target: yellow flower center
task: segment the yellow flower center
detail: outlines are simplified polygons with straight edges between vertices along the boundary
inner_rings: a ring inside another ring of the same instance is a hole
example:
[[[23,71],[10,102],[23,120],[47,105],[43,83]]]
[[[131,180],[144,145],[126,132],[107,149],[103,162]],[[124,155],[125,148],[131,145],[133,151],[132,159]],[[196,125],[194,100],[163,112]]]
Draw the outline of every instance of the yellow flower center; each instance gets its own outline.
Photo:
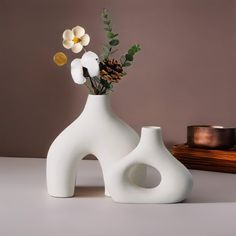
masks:
[[[81,40],[81,39],[75,36],[72,41],[75,43],[75,44],[80,42]]]

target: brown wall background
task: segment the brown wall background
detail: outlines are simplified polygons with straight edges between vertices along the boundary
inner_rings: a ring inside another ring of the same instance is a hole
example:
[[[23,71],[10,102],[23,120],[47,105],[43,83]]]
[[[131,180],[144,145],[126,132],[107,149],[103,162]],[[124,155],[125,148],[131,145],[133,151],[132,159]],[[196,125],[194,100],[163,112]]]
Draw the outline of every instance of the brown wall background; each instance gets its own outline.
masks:
[[[141,53],[137,56],[133,67],[128,70],[128,77],[121,82],[115,89],[112,98],[114,109],[120,116],[138,131],[144,125],[152,124],[162,126],[165,140],[168,145],[184,142],[186,135],[186,126],[192,124],[218,124],[230,126],[236,126],[235,90],[236,84],[236,1],[228,0],[121,0],[117,1],[105,0],[96,1],[88,0],[11,0],[0,0],[0,67],[1,75],[0,112],[0,156],[16,156],[45,157],[50,144],[57,134],[76,118],[81,112],[86,99],[86,89],[73,83],[70,77],[69,67],[57,68],[51,60],[54,53],[63,49],[61,43],[61,35],[64,29],[73,27],[78,24],[84,26],[91,37],[89,49],[99,53],[104,39],[103,28],[100,21],[100,12],[103,7],[107,7],[113,18],[114,28],[120,35],[121,44],[120,51],[124,52],[134,42],[140,43],[142,47]]]

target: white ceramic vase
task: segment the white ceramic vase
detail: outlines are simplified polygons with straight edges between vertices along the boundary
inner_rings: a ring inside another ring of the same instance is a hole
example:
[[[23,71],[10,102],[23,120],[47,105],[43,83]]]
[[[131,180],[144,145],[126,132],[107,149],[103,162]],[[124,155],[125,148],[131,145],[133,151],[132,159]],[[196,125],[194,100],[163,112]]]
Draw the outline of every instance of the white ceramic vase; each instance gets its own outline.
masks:
[[[135,148],[138,143],[139,137],[135,131],[115,115],[111,108],[109,95],[89,95],[84,109],[80,116],[59,135],[52,144],[48,152],[47,159],[47,186],[49,195],[57,197],[70,197],[74,195],[75,182],[77,173],[77,169],[80,162],[87,154],[92,154],[98,158],[102,169],[105,186],[105,194],[109,196],[109,191],[107,187],[107,174],[111,166]],[[135,178],[139,181],[137,175]],[[135,172],[139,174],[142,172]]]
[[[192,177],[189,171],[177,160],[169,152],[164,145],[162,138],[160,127],[143,127],[142,129],[140,142],[136,148],[125,157],[116,162],[110,169],[108,176],[108,183],[110,194],[114,201],[124,203],[173,203],[183,201],[188,195],[192,188]],[[159,185],[153,188],[146,188],[136,185],[130,178],[130,172],[135,166],[140,164],[144,164],[155,168],[161,174],[161,181]]]

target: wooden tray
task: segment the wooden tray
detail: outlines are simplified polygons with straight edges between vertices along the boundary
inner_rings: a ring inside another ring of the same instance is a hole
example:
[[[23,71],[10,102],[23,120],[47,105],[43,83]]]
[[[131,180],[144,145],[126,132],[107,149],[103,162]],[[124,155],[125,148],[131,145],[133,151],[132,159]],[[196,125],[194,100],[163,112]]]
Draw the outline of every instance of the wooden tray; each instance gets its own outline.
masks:
[[[212,150],[193,148],[189,148],[186,144],[183,144],[179,145],[174,145],[172,148],[172,154],[188,168],[193,169],[205,170],[212,171],[223,172],[232,173],[236,173],[236,148],[231,149],[227,150]]]

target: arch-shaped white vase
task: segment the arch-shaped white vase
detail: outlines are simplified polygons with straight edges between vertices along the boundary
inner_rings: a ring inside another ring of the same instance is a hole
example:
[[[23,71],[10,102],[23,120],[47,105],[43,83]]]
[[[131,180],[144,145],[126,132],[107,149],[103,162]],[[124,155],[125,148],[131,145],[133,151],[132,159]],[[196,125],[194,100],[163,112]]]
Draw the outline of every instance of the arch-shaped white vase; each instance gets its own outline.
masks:
[[[77,173],[77,169],[80,162],[86,155],[91,154],[95,155],[99,161],[102,169],[105,186],[105,194],[109,197],[109,191],[107,187],[107,174],[111,166],[126,155],[135,148],[138,143],[139,137],[136,132],[113,113],[110,103],[110,99],[108,95],[89,95],[84,109],[80,116],[59,135],[52,144],[48,152],[47,159],[47,187],[49,195],[57,197],[70,197],[74,195],[75,182]],[[139,183],[139,178],[142,179],[145,174],[144,168],[137,167],[143,169],[136,172],[135,181]]]
[[[143,127],[142,129],[140,142],[136,148],[126,156],[115,163],[110,169],[108,176],[108,185],[111,196],[114,201],[124,203],[174,203],[182,201],[186,198],[191,191],[193,183],[191,174],[184,165],[183,165],[171,155],[165,146],[162,139],[161,128],[159,127]],[[130,172],[135,166],[140,164],[144,164],[155,168],[161,174],[161,181],[159,185],[153,188],[146,188],[136,185],[130,178]]]

